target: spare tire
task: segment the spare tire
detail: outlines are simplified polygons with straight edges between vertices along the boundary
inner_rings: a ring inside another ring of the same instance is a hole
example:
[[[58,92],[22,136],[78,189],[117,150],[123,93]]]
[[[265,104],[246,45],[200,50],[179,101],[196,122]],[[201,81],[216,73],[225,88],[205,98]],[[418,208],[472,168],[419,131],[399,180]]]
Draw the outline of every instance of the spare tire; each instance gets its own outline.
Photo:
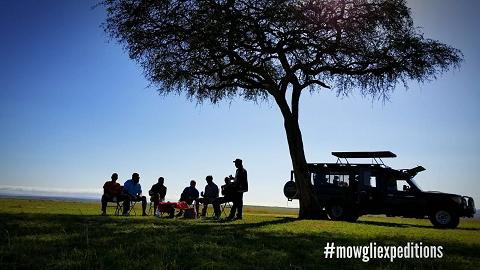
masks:
[[[298,190],[295,182],[293,181],[288,181],[284,186],[283,192],[284,190],[284,195],[289,199],[298,199]]]

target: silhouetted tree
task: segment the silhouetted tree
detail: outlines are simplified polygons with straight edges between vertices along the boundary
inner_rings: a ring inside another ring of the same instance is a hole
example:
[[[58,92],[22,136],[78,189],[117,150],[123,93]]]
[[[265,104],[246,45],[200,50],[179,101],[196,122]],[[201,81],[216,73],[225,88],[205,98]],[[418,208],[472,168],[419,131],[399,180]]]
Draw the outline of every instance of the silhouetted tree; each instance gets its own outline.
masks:
[[[233,98],[239,95],[248,100],[273,98],[282,114],[300,200],[299,218],[316,218],[320,211],[309,176],[299,124],[299,99],[304,90],[316,91],[322,88],[334,88],[338,94],[347,94],[356,88],[364,95],[371,95],[375,98],[387,97],[399,82],[405,84],[410,80],[424,82],[449,69],[458,66],[463,57],[460,51],[437,41],[424,38],[422,34],[413,24],[411,13],[404,0],[107,0],[102,2],[107,12],[107,19],[103,26],[110,37],[119,41],[128,51],[130,57],[142,65],[146,76],[158,89],[161,94],[182,93],[200,102],[207,100],[216,103],[225,98]]]

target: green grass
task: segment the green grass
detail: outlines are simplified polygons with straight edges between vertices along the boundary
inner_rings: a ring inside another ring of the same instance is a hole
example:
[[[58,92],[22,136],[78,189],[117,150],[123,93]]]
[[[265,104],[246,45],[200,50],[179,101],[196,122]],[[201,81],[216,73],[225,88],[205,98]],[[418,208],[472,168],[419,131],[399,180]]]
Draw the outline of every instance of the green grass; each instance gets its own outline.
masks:
[[[444,230],[434,229],[427,220],[375,217],[361,217],[357,223],[327,221],[297,220],[292,209],[256,207],[247,207],[243,221],[227,222],[210,220],[160,219],[151,216],[147,217],[133,216],[129,217],[99,216],[99,204],[91,203],[11,199],[0,199],[0,269],[258,269],[336,269],[340,268],[361,269],[383,268],[396,269],[477,269],[480,264],[480,221],[465,219],[456,230]],[[372,259],[367,264],[358,259],[324,259],[323,249],[328,241],[339,245],[368,245],[371,241],[381,245],[404,245],[408,242],[421,242],[425,245],[443,245],[444,257],[440,259],[396,259],[393,263],[384,259]]]

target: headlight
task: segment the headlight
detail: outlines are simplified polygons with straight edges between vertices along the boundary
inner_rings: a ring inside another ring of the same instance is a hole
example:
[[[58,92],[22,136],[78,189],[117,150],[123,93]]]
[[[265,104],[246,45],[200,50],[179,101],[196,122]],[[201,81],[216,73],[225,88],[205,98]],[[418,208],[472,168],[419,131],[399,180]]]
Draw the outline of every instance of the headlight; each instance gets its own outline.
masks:
[[[456,204],[461,205],[462,203],[462,198],[460,197],[453,197],[452,199]]]

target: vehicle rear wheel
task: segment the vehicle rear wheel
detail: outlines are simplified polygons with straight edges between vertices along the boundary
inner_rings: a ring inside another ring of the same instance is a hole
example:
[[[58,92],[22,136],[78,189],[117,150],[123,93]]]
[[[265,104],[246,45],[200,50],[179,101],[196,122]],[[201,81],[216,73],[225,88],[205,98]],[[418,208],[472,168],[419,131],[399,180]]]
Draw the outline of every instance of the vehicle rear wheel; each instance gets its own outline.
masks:
[[[346,210],[343,204],[339,203],[331,203],[327,208],[328,216],[333,220],[345,220],[346,214]]]
[[[430,214],[429,218],[431,222],[435,227],[442,228],[455,228],[458,226],[459,222],[459,218],[458,214],[454,211],[448,208],[439,208],[435,210]]]

